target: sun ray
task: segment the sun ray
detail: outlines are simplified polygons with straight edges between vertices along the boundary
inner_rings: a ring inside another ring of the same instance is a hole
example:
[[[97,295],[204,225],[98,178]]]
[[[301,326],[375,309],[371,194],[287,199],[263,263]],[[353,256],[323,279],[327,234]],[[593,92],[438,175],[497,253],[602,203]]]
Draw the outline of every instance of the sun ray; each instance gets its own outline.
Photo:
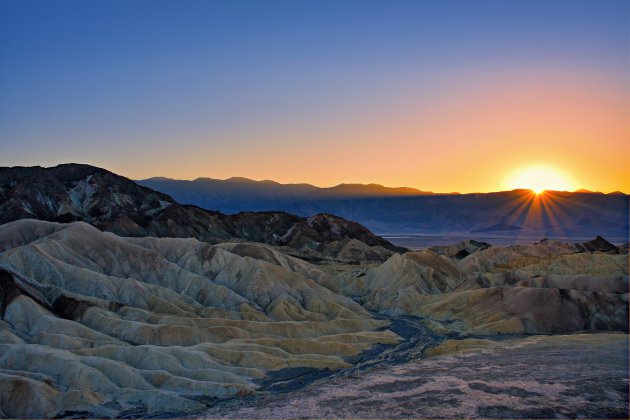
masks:
[[[518,223],[527,210],[531,205],[534,197],[530,192],[526,192],[520,195],[511,201],[517,201],[516,205],[513,207],[505,217],[506,222],[511,224]]]
[[[564,221],[569,220],[570,217],[562,207],[559,202],[558,198],[561,197],[556,193],[545,193],[545,205],[547,210],[550,214],[550,217],[552,217],[555,225],[561,233],[564,237],[567,233]]]
[[[527,230],[528,233],[543,234],[544,231],[543,220],[541,205],[541,195],[532,194],[532,199],[526,213],[523,223],[522,227]],[[523,232],[524,235],[527,232]]]
[[[541,215],[543,219],[543,227],[546,232],[553,232],[553,237],[557,236],[556,232],[561,232],[561,225],[558,220],[552,208],[552,203],[550,198],[551,194],[549,193],[541,193],[540,197]]]

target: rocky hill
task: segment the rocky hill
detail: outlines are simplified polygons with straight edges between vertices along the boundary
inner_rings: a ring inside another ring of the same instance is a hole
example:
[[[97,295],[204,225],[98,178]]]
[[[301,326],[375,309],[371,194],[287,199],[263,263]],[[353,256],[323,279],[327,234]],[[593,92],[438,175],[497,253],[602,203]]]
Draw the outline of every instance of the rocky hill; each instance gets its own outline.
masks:
[[[400,337],[385,329],[389,322],[374,319],[359,304],[322,286],[313,280],[322,275],[315,267],[260,244],[234,244],[213,245],[193,239],[163,238],[124,238],[100,231],[84,222],[65,224],[28,219],[0,225],[0,413],[9,417],[47,417],[80,413],[93,417],[131,416],[135,413],[158,416],[197,412],[215,400],[252,394],[259,388],[258,381],[269,373],[290,369],[337,369],[351,366],[351,358],[379,343],[395,344]]]
[[[0,168],[0,224],[26,218],[61,222],[84,221],[106,231],[113,232],[121,236],[140,236],[194,238],[211,243],[239,240],[254,241],[287,248],[289,252],[302,257],[319,260],[360,261],[383,261],[394,253],[402,250],[358,224],[329,214],[320,214],[306,218],[280,211],[270,212],[242,212],[232,216],[190,205],[181,205],[169,196],[138,184],[126,178],[103,169],[87,165],[66,164],[51,168],[28,167]]]

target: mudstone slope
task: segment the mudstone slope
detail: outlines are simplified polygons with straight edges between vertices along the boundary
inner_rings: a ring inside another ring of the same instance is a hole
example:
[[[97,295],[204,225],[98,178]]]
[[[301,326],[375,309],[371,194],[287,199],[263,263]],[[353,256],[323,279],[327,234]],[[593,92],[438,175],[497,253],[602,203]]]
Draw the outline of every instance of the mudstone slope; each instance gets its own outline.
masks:
[[[388,322],[373,319],[367,311],[349,298],[336,294],[311,279],[321,274],[308,263],[285,255],[261,245],[224,244],[215,246],[193,239],[163,238],[125,238],[103,232],[83,222],[64,224],[26,219],[3,225],[0,229],[0,280],[1,290],[0,352],[2,412],[7,417],[50,417],[80,412],[99,417],[115,417],[136,412],[153,415],[201,411],[211,400],[252,394],[258,387],[256,381],[269,372],[292,368],[337,369],[351,366],[346,359],[359,354],[378,343],[395,344],[400,338],[386,329]]]

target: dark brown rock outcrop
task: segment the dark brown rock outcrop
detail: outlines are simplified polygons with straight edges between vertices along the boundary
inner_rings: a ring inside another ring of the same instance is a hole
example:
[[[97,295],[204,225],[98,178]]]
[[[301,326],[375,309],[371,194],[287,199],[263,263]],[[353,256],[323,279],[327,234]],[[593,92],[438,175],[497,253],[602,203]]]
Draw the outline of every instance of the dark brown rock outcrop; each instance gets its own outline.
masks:
[[[339,256],[344,262],[352,262],[340,252],[347,241],[356,240],[366,245],[365,260],[382,262],[394,253],[402,250],[358,224],[335,216],[322,214],[306,218],[280,211],[268,212],[242,212],[232,216],[190,205],[181,205],[169,196],[139,185],[131,180],[103,169],[81,164],[64,164],[53,168],[31,167],[0,168],[0,224],[26,218],[62,222],[85,221],[105,231],[109,231],[121,236],[141,237],[145,236],[164,237],[195,238],[212,244],[237,239],[293,248],[293,255],[333,261]],[[353,257],[358,263],[364,260],[362,252],[354,252]],[[369,247],[381,247],[375,252],[370,252]]]
[[[596,252],[594,251],[613,253],[619,253],[618,247],[608,241],[601,236],[597,236],[596,238],[590,241],[585,242],[581,243],[575,243],[574,245],[578,252]]]
[[[439,255],[442,255],[455,260],[460,260],[476,252],[490,248],[492,245],[483,241],[465,240],[453,245],[443,246],[433,246],[428,249]]]

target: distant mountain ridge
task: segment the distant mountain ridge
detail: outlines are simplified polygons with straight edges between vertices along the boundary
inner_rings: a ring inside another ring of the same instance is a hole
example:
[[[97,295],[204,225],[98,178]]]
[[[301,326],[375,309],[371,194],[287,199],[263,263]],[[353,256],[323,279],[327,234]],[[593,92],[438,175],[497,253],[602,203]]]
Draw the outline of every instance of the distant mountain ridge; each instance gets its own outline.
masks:
[[[573,192],[548,191],[540,198],[536,198],[530,190],[518,190],[489,193],[454,194],[436,194],[411,188],[390,188],[375,184],[342,184],[329,188],[321,188],[308,184],[282,184],[272,181],[254,181],[244,178],[221,180],[205,178],[189,181],[151,178],[138,183],[169,194],[181,202],[228,213],[237,213],[241,211],[285,211],[303,216],[319,213],[331,213],[357,222],[382,235],[409,234],[432,234],[455,233],[467,235],[472,233],[497,235],[501,234],[525,236],[534,238],[549,237],[586,238],[602,235],[627,243],[629,195],[617,192],[606,194],[584,190]],[[539,201],[543,206],[534,205]]]
[[[183,192],[187,191],[191,192],[202,191],[209,193],[220,193],[227,189],[233,192],[241,192],[263,197],[302,198],[307,197],[330,198],[357,196],[362,197],[400,196],[433,195],[432,191],[424,191],[409,187],[388,187],[374,183],[367,184],[353,183],[344,183],[331,187],[320,187],[306,183],[294,183],[284,184],[271,180],[254,180],[243,177],[231,177],[224,180],[204,177],[197,178],[193,180],[181,180],[158,176],[135,181],[142,185],[148,186],[157,185],[168,188],[176,188]]]
[[[221,184],[244,188],[251,187],[257,188],[256,192],[261,193],[264,186],[271,187],[278,191],[283,191],[286,195],[292,192],[315,193],[322,197],[342,195],[355,196],[372,196],[376,197],[387,196],[443,195],[489,194],[508,191],[498,191],[485,193],[477,192],[470,193],[448,192],[435,192],[409,187],[390,187],[375,183],[341,183],[332,187],[320,187],[307,183],[282,183],[272,180],[254,180],[249,178],[236,176],[224,179],[205,177],[199,177],[192,180],[177,179],[161,176],[156,176],[135,181],[142,185],[158,182],[170,183],[181,185],[194,185],[198,188],[203,188],[203,184],[209,187],[215,187]],[[604,195],[629,195],[620,191],[615,191],[608,193],[603,193],[582,188],[572,191],[558,191],[562,192],[595,194]],[[523,191],[523,189],[515,189],[514,191]]]

